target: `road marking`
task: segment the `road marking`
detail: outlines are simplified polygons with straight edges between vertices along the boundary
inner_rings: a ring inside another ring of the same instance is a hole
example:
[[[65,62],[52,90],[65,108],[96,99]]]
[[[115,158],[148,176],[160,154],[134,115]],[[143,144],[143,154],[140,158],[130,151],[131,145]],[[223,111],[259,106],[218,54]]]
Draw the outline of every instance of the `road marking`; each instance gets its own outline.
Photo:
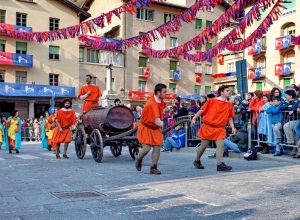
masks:
[[[4,161],[6,159],[0,158],[0,161]]]
[[[48,156],[54,158],[57,156],[52,152],[47,152],[45,153],[40,153],[41,155]]]
[[[35,156],[29,155],[23,154],[25,155],[15,155],[15,157],[16,157],[27,160],[36,159],[40,159],[40,158]]]

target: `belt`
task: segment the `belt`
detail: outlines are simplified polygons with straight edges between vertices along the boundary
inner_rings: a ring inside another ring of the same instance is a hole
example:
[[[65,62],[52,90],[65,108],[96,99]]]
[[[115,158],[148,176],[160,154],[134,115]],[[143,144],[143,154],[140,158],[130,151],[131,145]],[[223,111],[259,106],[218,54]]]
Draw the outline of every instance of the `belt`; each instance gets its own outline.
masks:
[[[142,121],[140,121],[142,125],[152,130],[156,130],[160,128],[160,127],[147,124],[141,120]]]
[[[92,104],[98,104],[98,101],[93,101],[88,100],[84,101]]]
[[[201,124],[212,128],[225,128],[225,126],[223,127],[218,127],[206,124],[203,123]]]

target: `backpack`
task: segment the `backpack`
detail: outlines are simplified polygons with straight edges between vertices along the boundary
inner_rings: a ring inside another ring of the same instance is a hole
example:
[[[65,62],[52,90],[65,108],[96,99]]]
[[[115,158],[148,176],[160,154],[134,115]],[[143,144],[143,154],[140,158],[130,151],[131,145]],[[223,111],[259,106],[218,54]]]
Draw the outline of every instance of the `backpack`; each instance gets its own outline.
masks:
[[[250,147],[252,148],[248,150],[244,155],[244,159],[248,160],[249,161],[253,160],[257,160],[257,151],[255,147]]]

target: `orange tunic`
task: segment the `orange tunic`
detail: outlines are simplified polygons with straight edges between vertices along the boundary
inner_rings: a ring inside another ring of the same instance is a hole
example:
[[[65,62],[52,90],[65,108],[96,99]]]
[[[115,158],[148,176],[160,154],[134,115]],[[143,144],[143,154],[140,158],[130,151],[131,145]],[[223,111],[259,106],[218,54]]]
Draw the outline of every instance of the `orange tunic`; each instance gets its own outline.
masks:
[[[63,130],[62,132],[58,129],[60,128],[56,128],[54,132],[52,142],[54,146],[55,146],[60,143],[70,143],[71,141],[71,126],[73,126],[75,124],[76,120],[76,115],[74,110],[70,110],[60,109],[57,114],[56,119],[56,120],[60,125]]]
[[[82,87],[81,88],[80,92],[78,96],[79,100],[80,98],[80,96],[85,95],[89,90],[90,92],[89,96],[85,99],[84,100],[82,111],[83,113],[88,111],[94,107],[97,107],[98,105],[99,99],[102,95],[102,93],[98,86],[94,85],[86,85]]]
[[[138,128],[137,137],[140,143],[143,144],[155,146],[160,146],[163,144],[163,140],[162,129],[155,124],[155,119],[159,117],[162,121],[163,119],[163,111],[166,106],[164,102],[158,103],[155,101],[154,97],[151,97],[146,104],[143,110],[140,123],[138,124]]]
[[[55,117],[54,115],[50,115],[47,119],[45,124],[45,128],[49,131],[46,132],[46,135],[48,139],[48,145],[51,145],[52,149],[56,148],[55,147],[53,144],[52,140],[53,138],[54,132],[56,128],[56,126],[54,127],[52,127],[52,125],[55,121]]]
[[[221,140],[225,139],[226,135],[226,132],[225,127],[228,123],[229,119],[234,117],[234,111],[233,106],[230,102],[224,101],[214,98],[215,99],[210,99],[205,103],[201,109],[203,111],[202,124],[198,132],[198,135],[201,139],[206,140]]]

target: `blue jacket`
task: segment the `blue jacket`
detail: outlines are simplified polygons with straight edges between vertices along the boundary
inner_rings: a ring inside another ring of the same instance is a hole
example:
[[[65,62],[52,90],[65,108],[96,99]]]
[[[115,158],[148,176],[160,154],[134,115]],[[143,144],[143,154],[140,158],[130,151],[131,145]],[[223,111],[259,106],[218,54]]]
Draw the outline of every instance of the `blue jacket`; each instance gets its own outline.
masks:
[[[281,105],[278,105],[276,106],[273,105],[271,106],[270,107],[266,109],[266,113],[271,115],[271,119],[270,119],[272,124],[276,124],[282,121],[283,117],[281,110]]]
[[[280,109],[281,111],[285,111],[286,113],[284,113],[284,120],[288,121],[289,120],[291,121],[296,120],[298,119],[298,115],[297,110],[299,103],[297,99],[294,99],[289,102],[286,99],[285,103],[282,104]],[[290,116],[287,112],[291,112],[292,110],[293,114],[291,115]]]

